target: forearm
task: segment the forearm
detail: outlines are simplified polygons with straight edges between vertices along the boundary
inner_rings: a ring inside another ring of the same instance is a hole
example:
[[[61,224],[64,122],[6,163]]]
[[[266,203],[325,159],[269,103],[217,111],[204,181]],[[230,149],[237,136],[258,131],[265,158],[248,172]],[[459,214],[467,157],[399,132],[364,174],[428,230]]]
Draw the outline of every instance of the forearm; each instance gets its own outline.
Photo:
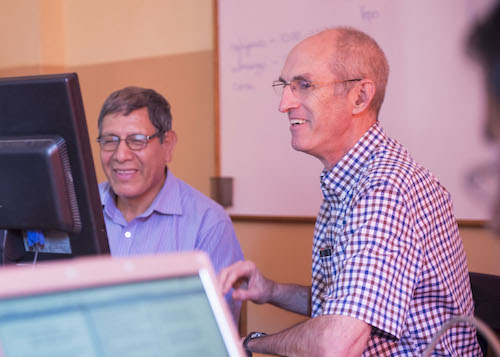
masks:
[[[318,345],[309,346],[315,339],[309,339],[308,332],[310,323],[308,321],[296,325],[278,333],[252,340],[248,343],[247,347],[253,352],[270,354],[282,356],[320,356],[315,350]],[[305,335],[302,334],[304,331]]]
[[[293,284],[284,284],[273,282],[268,303],[287,310],[293,312],[307,316],[310,316],[311,304],[311,291],[310,286],[305,286]]]
[[[247,347],[253,352],[272,354],[284,356],[360,356],[366,347],[371,331],[371,327],[363,322],[353,318],[342,316],[320,316],[296,325],[276,334],[251,340]]]

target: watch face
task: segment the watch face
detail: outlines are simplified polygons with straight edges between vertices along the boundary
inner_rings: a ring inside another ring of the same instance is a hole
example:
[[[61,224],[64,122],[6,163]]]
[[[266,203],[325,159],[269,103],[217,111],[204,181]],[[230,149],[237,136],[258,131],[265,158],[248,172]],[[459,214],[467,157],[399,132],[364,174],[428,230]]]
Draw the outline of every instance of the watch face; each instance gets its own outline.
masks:
[[[254,332],[250,334],[250,335],[251,338],[249,339],[258,338],[262,336],[264,336],[267,334],[260,332]]]

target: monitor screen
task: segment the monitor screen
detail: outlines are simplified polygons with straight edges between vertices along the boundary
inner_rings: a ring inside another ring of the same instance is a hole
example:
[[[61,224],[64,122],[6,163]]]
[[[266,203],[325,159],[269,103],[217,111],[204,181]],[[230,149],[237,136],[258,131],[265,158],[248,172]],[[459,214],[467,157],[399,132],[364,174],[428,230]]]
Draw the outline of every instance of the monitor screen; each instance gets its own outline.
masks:
[[[90,145],[78,78],[75,73],[51,75],[7,78],[0,78],[0,166],[2,170],[0,181],[0,235],[3,240],[2,259],[4,264],[33,261],[36,257],[40,260],[67,258],[84,255],[109,254],[109,250]],[[41,234],[43,245],[33,243],[39,242]]]
[[[245,356],[236,327],[224,298],[217,288],[216,279],[210,259],[206,253],[198,251],[166,254],[125,257],[95,256],[54,262],[44,262],[32,267],[3,267],[0,272],[0,357],[34,356],[39,357],[51,356],[177,356],[187,357],[210,356],[219,357],[223,356],[240,357]]]
[[[36,350],[36,356],[75,356],[77,350],[79,356],[191,356],[229,356],[199,276],[194,275],[167,279],[145,281],[37,295],[20,298],[0,300],[0,334],[1,348],[6,356],[29,356]]]

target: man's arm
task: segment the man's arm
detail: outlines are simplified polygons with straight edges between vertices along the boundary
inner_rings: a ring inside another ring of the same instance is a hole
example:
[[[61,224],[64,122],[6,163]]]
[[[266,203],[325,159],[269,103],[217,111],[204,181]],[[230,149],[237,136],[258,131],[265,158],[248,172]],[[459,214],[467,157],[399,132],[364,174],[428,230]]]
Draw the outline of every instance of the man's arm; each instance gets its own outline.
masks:
[[[226,216],[220,214],[219,212],[215,211],[212,216],[212,221],[206,220],[214,224],[205,224],[199,232],[198,242],[195,248],[207,252],[210,258],[216,274],[222,269],[238,261],[243,260],[243,254],[230,219]],[[240,316],[241,302],[233,299],[230,293],[225,293],[225,299],[228,304],[236,324],[238,324]]]
[[[325,315],[310,319],[278,333],[249,341],[248,348],[253,352],[267,353],[288,356],[358,356],[362,354],[370,337],[371,326],[360,320],[351,317],[338,315]],[[309,314],[310,304],[310,287],[288,284],[280,284],[265,278],[252,261],[240,261],[221,271],[218,277],[219,286],[224,294],[234,287],[233,298],[237,300],[250,300],[256,303],[269,303],[288,310],[305,315]]]
[[[283,331],[275,334],[251,340],[247,346],[252,352],[274,354],[282,356],[360,356],[366,348],[371,332],[371,326],[360,320],[351,317],[338,315],[323,315],[298,324]]]

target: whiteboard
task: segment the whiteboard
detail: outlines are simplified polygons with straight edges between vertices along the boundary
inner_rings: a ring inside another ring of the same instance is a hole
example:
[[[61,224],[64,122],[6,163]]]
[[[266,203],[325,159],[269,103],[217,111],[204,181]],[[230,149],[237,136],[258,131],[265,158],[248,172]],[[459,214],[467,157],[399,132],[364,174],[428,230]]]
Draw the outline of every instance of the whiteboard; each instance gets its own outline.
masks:
[[[279,98],[272,92],[271,81],[278,79],[287,54],[299,41],[328,27],[339,26],[353,26],[373,36],[385,52],[391,68],[386,97],[379,118],[388,135],[402,143],[415,159],[434,174],[452,195],[457,219],[479,220],[488,219],[488,207],[476,199],[466,183],[465,177],[474,167],[493,158],[493,151],[485,142],[482,134],[484,95],[480,67],[465,55],[465,39],[472,23],[486,11],[492,2],[471,0],[295,0],[218,0],[218,23],[220,175],[233,177],[233,206],[227,210],[233,215],[315,217],[322,201],[319,179],[323,167],[318,159],[292,149],[290,145],[291,136],[287,116],[278,112]]]

